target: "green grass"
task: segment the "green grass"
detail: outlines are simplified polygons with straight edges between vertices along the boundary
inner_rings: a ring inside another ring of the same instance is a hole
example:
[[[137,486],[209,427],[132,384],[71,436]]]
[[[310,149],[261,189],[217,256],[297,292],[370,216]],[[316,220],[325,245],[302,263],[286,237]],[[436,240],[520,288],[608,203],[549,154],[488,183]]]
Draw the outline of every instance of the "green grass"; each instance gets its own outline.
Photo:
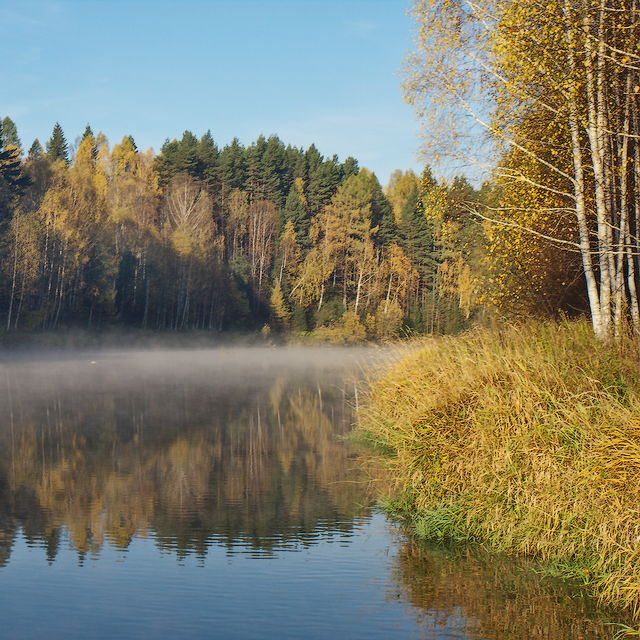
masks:
[[[596,341],[587,322],[528,324],[500,329],[477,329],[456,337],[424,339],[411,344],[399,361],[376,372],[360,414],[360,437],[376,444],[395,480],[398,500],[387,507],[409,516],[418,535],[441,540],[473,540],[498,551],[535,556],[560,575],[578,578],[605,604],[625,607],[640,618],[640,365],[634,343],[603,345]]]

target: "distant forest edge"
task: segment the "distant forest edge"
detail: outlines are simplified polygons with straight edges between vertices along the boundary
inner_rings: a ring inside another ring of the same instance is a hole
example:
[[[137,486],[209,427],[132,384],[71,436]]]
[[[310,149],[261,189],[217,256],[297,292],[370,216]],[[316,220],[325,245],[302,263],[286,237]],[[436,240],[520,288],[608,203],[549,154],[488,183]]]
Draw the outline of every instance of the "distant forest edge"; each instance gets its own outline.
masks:
[[[353,158],[323,157],[313,144],[307,150],[284,144],[277,136],[261,137],[246,148],[236,139],[219,149],[209,132],[198,138],[187,130],[180,140],[166,140],[158,154],[138,150],[131,135],[111,147],[105,136],[86,127],[73,154],[58,123],[44,149],[37,139],[25,154],[14,121],[5,116],[0,129],[0,234],[2,257],[0,277],[0,322],[5,330],[54,330],[61,327],[103,328],[117,326],[165,330],[201,329],[309,333],[332,342],[392,338],[404,332],[447,333],[465,328],[482,309],[495,303],[490,288],[496,281],[503,296],[509,275],[495,273],[500,251],[472,211],[474,205],[497,198],[496,189],[488,184],[477,190],[463,177],[439,183],[427,167],[420,177],[409,171],[395,171],[386,188]],[[573,299],[566,286],[578,269],[571,257],[545,256],[544,279],[563,283],[557,294],[543,282],[527,281],[532,291],[539,289],[552,310]],[[487,268],[487,254],[491,254],[493,267]],[[519,300],[527,299],[512,287]]]

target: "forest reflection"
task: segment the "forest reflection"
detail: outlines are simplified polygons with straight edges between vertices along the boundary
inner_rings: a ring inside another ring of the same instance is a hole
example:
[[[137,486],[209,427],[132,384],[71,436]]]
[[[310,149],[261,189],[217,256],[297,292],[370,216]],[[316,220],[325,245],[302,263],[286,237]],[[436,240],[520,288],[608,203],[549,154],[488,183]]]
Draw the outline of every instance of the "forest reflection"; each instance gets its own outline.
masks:
[[[347,534],[366,511],[366,488],[353,474],[355,452],[339,438],[351,428],[354,354],[326,354],[312,365],[307,357],[283,360],[266,350],[255,350],[250,357],[234,352],[156,354],[142,358],[117,353],[96,362],[81,359],[3,364],[5,388],[0,404],[5,426],[0,433],[0,564],[8,563],[15,538],[20,531],[30,545],[43,547],[50,562],[54,561],[62,539],[68,540],[82,561],[86,554],[97,555],[106,543],[125,550],[134,537],[152,537],[158,546],[180,555],[193,554],[205,557],[210,544],[226,547],[231,554],[240,549],[269,554],[280,548],[304,547],[339,531]]]
[[[422,629],[456,628],[461,637],[488,640],[567,640],[587,640],[610,639],[616,630],[611,625],[611,613],[598,608],[593,600],[582,594],[577,586],[543,575],[533,561],[510,559],[474,546],[425,543],[404,539],[393,568],[395,595],[414,605]]]

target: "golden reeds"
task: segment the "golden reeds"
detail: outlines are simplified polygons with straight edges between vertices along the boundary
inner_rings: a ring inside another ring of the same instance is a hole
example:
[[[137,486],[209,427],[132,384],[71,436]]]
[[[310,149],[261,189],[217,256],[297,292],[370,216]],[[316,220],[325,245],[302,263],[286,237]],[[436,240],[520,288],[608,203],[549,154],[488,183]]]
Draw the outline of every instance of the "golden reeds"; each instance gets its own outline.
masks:
[[[402,511],[411,512],[417,532],[429,537],[474,539],[500,551],[537,556],[560,573],[582,579],[602,602],[627,607],[640,618],[640,365],[631,343],[606,346],[598,342],[585,322],[566,322],[513,326],[499,330],[477,329],[456,337],[423,339],[412,344],[400,361],[377,372],[360,413],[361,433],[391,454],[387,459],[397,479]]]

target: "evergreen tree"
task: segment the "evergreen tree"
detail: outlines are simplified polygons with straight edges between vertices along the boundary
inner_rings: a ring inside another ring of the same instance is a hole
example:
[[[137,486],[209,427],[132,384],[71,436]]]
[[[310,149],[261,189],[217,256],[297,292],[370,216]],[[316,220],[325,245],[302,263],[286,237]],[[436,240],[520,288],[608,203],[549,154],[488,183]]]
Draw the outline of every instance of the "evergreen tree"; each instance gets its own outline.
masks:
[[[321,160],[319,164],[315,163],[315,158],[312,154],[309,164],[309,181],[307,190],[308,206],[313,216],[319,213],[331,200],[341,180],[341,172],[335,158],[325,161]]]
[[[97,157],[98,153],[98,148],[95,137],[91,128],[89,124],[87,124],[83,133],[81,140],[81,142],[85,141],[89,137],[91,141],[91,152],[93,160],[95,161]]]
[[[33,142],[30,148],[27,156],[31,159],[39,158],[43,155],[44,151],[40,142],[37,137]]]
[[[286,152],[284,145],[277,136],[270,136],[267,141],[262,160],[263,179],[264,191],[264,197],[274,203],[277,207],[281,207],[286,196],[285,188],[288,181],[288,172]]]
[[[90,136],[95,138],[94,134],[90,125],[88,124],[87,124],[83,133],[81,140],[83,140],[88,137]]]
[[[297,149],[293,149],[290,158],[290,164],[293,179],[298,178],[302,180],[304,185],[308,185],[308,161],[305,153],[301,150]]]
[[[168,184],[172,178],[181,173],[185,173],[194,178],[199,179],[203,179],[203,164],[200,159],[199,154],[199,144],[198,140],[192,132],[185,130],[182,137],[179,141],[175,139],[165,141],[161,148],[160,154],[155,159],[155,167],[158,173],[162,185]]]
[[[57,121],[53,128],[52,134],[46,146],[47,151],[47,155],[51,161],[61,160],[67,164],[69,163],[68,154],[68,145],[61,126]]]
[[[2,134],[2,144],[6,147],[12,146],[17,149],[19,154],[22,154],[21,142],[18,136],[17,128],[14,122],[7,116],[0,123]]]
[[[265,137],[260,135],[257,139],[246,151],[247,172],[246,181],[246,188],[253,200],[261,200],[266,198],[265,172],[264,171],[263,158],[266,152],[267,144]]]
[[[222,194],[225,199],[232,190],[244,188],[247,172],[247,164],[245,150],[236,137],[230,143],[223,148],[219,156],[219,174]]]
[[[402,210],[400,229],[401,243],[407,255],[422,277],[429,277],[433,276],[435,264],[433,253],[433,231],[425,216],[423,203],[418,188],[414,185],[411,190]]]
[[[305,205],[304,193],[302,191],[302,180],[298,177],[289,192],[285,205],[281,212],[282,226],[291,221],[294,227],[298,243],[307,249],[310,245],[309,231],[310,223],[310,218],[309,213]]]
[[[368,181],[371,197],[371,227],[379,229],[376,235],[379,246],[385,246],[397,240],[396,226],[393,219],[393,213],[391,205],[384,193],[382,188],[375,174],[365,169],[359,173],[364,175]]]
[[[12,212],[12,205],[14,201],[24,190],[30,183],[28,176],[24,174],[22,165],[19,154],[19,150],[13,145],[4,146],[2,138],[0,138],[0,172],[0,220],[4,220],[10,217]]]
[[[360,170],[358,161],[349,155],[341,166],[341,171],[344,179],[345,179],[352,175],[356,175]]]
[[[201,168],[201,177],[207,185],[210,190],[219,189],[219,157],[220,153],[209,130],[199,139],[197,152]]]

